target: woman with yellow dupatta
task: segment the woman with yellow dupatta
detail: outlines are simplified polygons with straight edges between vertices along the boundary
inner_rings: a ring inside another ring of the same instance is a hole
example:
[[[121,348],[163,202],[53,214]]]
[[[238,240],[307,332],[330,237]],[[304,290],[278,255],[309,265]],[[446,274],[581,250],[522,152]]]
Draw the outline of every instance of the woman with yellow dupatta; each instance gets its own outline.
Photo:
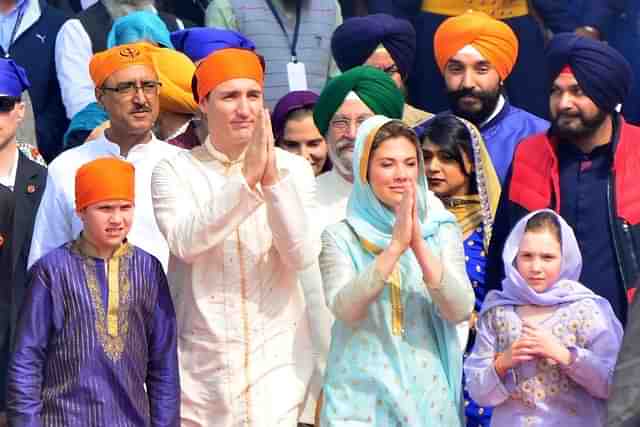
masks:
[[[425,125],[423,136],[423,151],[429,188],[441,199],[448,210],[454,214],[463,232],[466,269],[475,294],[475,308],[471,324],[471,333],[466,346],[465,359],[473,346],[475,313],[479,313],[486,293],[485,284],[485,272],[486,258],[495,213],[500,195],[500,183],[480,134],[476,127],[467,121],[450,114],[437,115]],[[489,427],[492,409],[478,406],[464,391],[465,413],[468,427]]]
[[[321,423],[322,427],[355,426],[460,427],[462,423],[462,353],[457,339],[456,324],[468,318],[473,308],[473,292],[465,272],[462,238],[454,218],[428,189],[419,142],[414,132],[405,123],[380,116],[375,116],[365,121],[358,130],[353,156],[354,186],[348,203],[346,220],[329,227],[323,234],[323,245],[320,262],[327,303],[335,317],[325,379]]]

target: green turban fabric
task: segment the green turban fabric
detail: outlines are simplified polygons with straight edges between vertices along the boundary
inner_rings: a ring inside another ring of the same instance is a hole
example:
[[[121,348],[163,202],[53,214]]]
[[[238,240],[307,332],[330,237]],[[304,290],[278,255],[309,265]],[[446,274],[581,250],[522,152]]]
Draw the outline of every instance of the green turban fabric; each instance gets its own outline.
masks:
[[[383,115],[389,118],[398,119],[402,118],[404,106],[404,97],[394,82],[385,72],[370,66],[357,66],[330,80],[321,93],[314,108],[313,118],[316,126],[322,135],[326,134],[332,117],[342,104],[350,91],[355,92],[362,101],[377,115]]]

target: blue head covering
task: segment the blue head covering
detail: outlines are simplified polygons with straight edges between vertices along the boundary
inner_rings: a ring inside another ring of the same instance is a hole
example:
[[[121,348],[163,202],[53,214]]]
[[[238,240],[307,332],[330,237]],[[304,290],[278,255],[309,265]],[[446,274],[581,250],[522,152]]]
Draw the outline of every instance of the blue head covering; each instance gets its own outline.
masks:
[[[395,223],[395,214],[378,199],[370,185],[366,180],[366,176],[361,176],[361,160],[368,161],[371,144],[367,142],[372,140],[382,126],[393,120],[383,116],[377,115],[368,119],[359,127],[355,144],[353,159],[354,186],[348,202],[347,211],[347,220],[359,236],[381,248],[386,248],[390,244],[393,227]],[[425,240],[432,239],[440,226],[446,223],[455,224],[455,218],[445,209],[441,203],[428,189],[421,147],[416,145],[419,162],[419,171],[416,189],[418,213],[421,224],[422,235]],[[404,257],[409,256],[407,252]]]
[[[13,60],[1,58],[0,61],[0,95],[15,97],[19,97],[23,91],[30,87],[30,84],[25,70],[20,66],[16,64]]]
[[[355,143],[353,159],[354,186],[347,205],[347,221],[361,240],[365,240],[382,249],[389,246],[396,215],[377,198],[366,178],[366,168],[361,168],[361,162],[368,162],[370,154],[371,142],[382,126],[394,120],[378,115],[368,119],[359,127]],[[452,397],[459,402],[462,382],[462,355],[455,326],[442,318],[431,304],[420,306],[420,311],[430,307],[426,315],[431,319],[432,331],[437,342],[438,354],[447,378]],[[416,200],[422,235],[429,246],[436,254],[440,252],[440,244],[437,235],[439,227],[446,224],[455,225],[455,218],[428,189],[421,149],[416,138],[416,147],[419,163],[418,177],[416,185]],[[424,288],[421,268],[412,251],[408,250],[400,257],[399,266],[403,282],[415,289],[420,289],[421,295],[427,302],[431,303],[431,298]],[[349,253],[359,252],[353,248]]]
[[[251,50],[255,50],[255,46],[253,42],[239,33],[235,31],[211,28],[197,27],[182,30],[171,33],[171,39],[176,49],[189,57],[194,63],[206,57],[217,50],[225,48],[242,48]]]
[[[355,17],[345,20],[333,33],[331,43],[331,50],[337,65],[343,72],[364,63],[380,44],[389,52],[398,67],[403,78],[407,78],[413,67],[416,51],[416,33],[410,22],[390,15],[380,13],[359,17]]]
[[[70,139],[75,132],[90,132],[109,119],[108,115],[104,109],[98,103],[94,102],[89,104],[83,109],[74,115],[71,121],[68,129],[65,133],[63,139],[63,148],[69,148],[70,143]]]
[[[593,102],[600,108],[608,112],[613,112],[617,104],[621,104],[629,93],[632,80],[632,71],[630,65],[620,53],[606,43],[570,33],[562,33],[555,36],[550,42],[547,48],[546,55],[548,60],[549,80],[549,87],[567,64],[571,69],[580,87]]]
[[[171,43],[170,33],[164,22],[159,18],[157,14],[147,11],[138,11],[126,15],[115,20],[107,39],[107,47],[111,48],[119,45],[133,43],[145,40],[151,41],[156,43],[163,47],[174,48],[172,41]]]

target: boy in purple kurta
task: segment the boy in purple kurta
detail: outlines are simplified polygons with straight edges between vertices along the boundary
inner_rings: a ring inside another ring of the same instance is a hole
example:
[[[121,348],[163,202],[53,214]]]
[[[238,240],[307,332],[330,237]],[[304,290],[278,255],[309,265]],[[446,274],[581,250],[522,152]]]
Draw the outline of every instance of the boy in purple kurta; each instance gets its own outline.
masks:
[[[9,365],[8,392],[8,416],[11,426],[119,427],[179,426],[179,385],[176,342],[176,320],[164,272],[159,260],[126,241],[134,209],[134,168],[130,163],[114,158],[101,158],[83,165],[76,174],[76,208],[85,228],[78,238],[52,251],[36,263],[31,270],[32,278],[18,324],[15,350]]]

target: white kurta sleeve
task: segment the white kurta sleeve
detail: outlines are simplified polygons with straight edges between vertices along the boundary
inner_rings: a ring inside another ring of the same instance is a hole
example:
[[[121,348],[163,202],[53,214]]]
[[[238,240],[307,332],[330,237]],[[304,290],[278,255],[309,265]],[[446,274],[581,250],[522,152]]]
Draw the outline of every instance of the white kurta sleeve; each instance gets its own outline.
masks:
[[[378,296],[385,286],[385,280],[381,273],[377,270],[375,261],[371,262],[362,272],[357,272],[349,256],[340,249],[333,236],[325,231],[322,235],[322,251],[320,255],[320,266],[327,305],[336,318],[352,326],[356,326],[360,321],[366,317],[368,307]]]
[[[89,72],[89,64],[93,54],[91,41],[80,21],[76,19],[70,19],[63,24],[56,38],[55,55],[56,70],[64,106],[69,119],[89,104],[96,101],[93,82]]]
[[[52,170],[50,169],[47,179],[46,187],[44,192],[36,215],[30,251],[28,261],[28,269],[39,259],[50,251],[71,240],[77,237],[73,235],[72,220],[75,213],[66,199],[65,194],[59,187],[57,183]]]
[[[154,169],[151,186],[152,198],[155,216],[160,230],[167,241],[171,254],[188,263],[193,262],[196,257],[221,243],[264,202],[261,197],[249,188],[242,174],[230,176],[221,187],[211,194],[199,192],[199,204],[193,201],[193,192],[180,177],[190,171],[180,170],[168,160],[162,160]]]
[[[311,227],[309,218],[317,211],[315,199],[315,181],[312,170],[307,161],[301,158],[288,159],[291,163],[291,170],[285,170],[281,173],[282,179],[272,186],[262,188],[267,210],[268,220],[273,237],[273,241],[283,263],[295,270],[299,271],[317,261],[320,250],[320,246],[317,235]]]

